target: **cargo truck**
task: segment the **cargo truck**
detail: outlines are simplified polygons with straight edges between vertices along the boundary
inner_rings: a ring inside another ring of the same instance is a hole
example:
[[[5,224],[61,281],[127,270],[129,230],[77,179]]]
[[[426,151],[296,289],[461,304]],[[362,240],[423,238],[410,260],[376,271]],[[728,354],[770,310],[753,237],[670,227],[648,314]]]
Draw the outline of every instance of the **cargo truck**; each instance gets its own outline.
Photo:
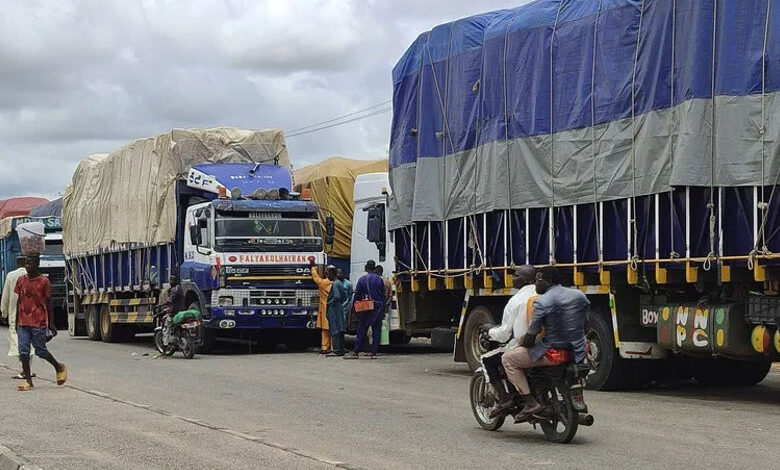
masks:
[[[49,216],[17,216],[0,220],[0,291],[8,273],[16,269],[16,258],[21,255],[21,247],[16,228],[19,224],[30,222],[42,222],[45,229],[45,250],[40,257],[40,272],[48,278],[51,284],[52,299],[55,312],[55,323],[58,328],[63,328],[67,325],[66,304],[65,261],[63,254],[61,217],[54,215]]]
[[[656,1],[540,0],[518,8],[487,13],[441,25],[420,35],[393,69],[393,116],[390,145],[390,194],[376,217],[384,217],[366,237],[378,247],[394,242],[399,315],[407,329],[448,327],[455,333],[454,358],[474,368],[482,351],[477,336],[480,325],[498,323],[512,290],[511,274],[517,265],[557,266],[568,285],[582,290],[591,301],[587,334],[591,370],[587,386],[598,390],[632,387],[657,375],[692,376],[703,383],[754,384],[762,380],[780,355],[780,190],[780,11],[767,0],[696,0]]]
[[[317,206],[293,193],[290,166],[281,130],[249,131],[226,128],[201,130],[174,130],[170,133],[136,141],[111,154],[91,156],[80,164],[64,197],[63,216],[68,273],[73,287],[69,300],[69,325],[73,335],[84,334],[108,342],[125,339],[137,332],[150,330],[153,324],[153,308],[164,298],[172,273],[179,272],[188,307],[200,311],[204,321],[203,351],[212,348],[216,336],[253,335],[266,331],[284,335],[283,340],[301,346],[316,344],[318,330],[314,330],[319,296],[310,274],[309,262],[324,263],[323,238],[332,238],[332,233],[321,233]]]

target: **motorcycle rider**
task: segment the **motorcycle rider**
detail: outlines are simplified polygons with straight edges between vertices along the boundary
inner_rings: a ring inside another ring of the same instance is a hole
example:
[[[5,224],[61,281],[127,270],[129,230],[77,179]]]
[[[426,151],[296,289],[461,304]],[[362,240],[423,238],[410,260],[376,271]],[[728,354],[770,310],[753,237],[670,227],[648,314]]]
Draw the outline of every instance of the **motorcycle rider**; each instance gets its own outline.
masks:
[[[502,361],[509,381],[518,389],[524,400],[525,406],[516,420],[521,421],[541,410],[542,406],[531,393],[524,368],[543,367],[556,365],[549,353],[550,349],[568,350],[572,353],[574,362],[579,363],[584,359],[586,351],[585,326],[590,303],[584,293],[577,289],[567,288],[560,285],[560,275],[555,267],[545,267],[536,273],[535,291],[540,295],[533,301],[533,316],[527,331],[520,342],[520,346],[503,354]],[[500,404],[494,412],[505,413],[513,406],[511,400]],[[546,334],[540,339],[536,339],[543,326]]]
[[[513,274],[513,285],[518,290],[509,300],[503,311],[502,324],[482,331],[480,340],[486,350],[491,348],[484,342],[491,341],[499,343],[507,343],[504,347],[493,350],[483,355],[483,363],[493,372],[488,375],[497,378],[500,359],[500,355],[518,346],[528,327],[531,302],[536,296],[534,282],[536,269],[532,266],[524,265],[517,268]],[[512,403],[512,397],[505,388],[501,380],[490,381],[498,396],[500,405],[507,403],[506,408],[510,408]],[[498,414],[507,412],[502,407]]]
[[[167,346],[170,341],[172,331],[172,321],[174,316],[179,312],[186,309],[184,292],[179,283],[179,278],[178,274],[172,272],[169,277],[170,288],[169,288],[167,301],[163,303],[163,344]]]

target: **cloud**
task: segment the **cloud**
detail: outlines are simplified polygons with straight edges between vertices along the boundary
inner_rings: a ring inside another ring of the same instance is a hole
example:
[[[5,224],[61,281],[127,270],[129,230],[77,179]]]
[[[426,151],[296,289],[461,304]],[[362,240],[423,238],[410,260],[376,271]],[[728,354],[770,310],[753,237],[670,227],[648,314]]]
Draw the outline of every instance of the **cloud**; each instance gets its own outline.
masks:
[[[330,119],[389,100],[392,92],[390,74],[393,65],[418,34],[443,22],[488,10],[517,6],[518,1],[416,0],[318,0],[287,2],[238,0],[173,2],[164,0],[120,1],[31,0],[4,5],[0,23],[0,198],[25,194],[52,196],[65,189],[78,162],[91,153],[111,151],[133,139],[165,132],[175,127],[208,127],[224,125],[249,128],[277,127],[288,130]],[[288,145],[294,165],[301,166],[335,155],[373,159],[387,155],[390,112],[326,130],[290,138]]]

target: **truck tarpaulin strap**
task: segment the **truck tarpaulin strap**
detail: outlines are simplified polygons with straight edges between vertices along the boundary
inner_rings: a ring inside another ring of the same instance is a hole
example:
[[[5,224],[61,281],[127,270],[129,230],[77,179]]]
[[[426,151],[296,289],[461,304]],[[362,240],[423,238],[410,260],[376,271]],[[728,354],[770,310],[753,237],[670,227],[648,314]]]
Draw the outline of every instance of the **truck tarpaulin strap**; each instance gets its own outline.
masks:
[[[393,69],[394,94],[389,163],[393,194],[389,225],[392,230],[416,221],[437,221],[497,210],[572,205],[666,192],[675,186],[738,186],[773,185],[780,168],[780,51],[780,9],[768,0],[539,0],[517,8],[482,14],[441,25],[419,36]]]
[[[109,154],[94,154],[80,162],[65,193],[62,210],[64,251],[67,256],[107,248],[115,244],[136,243],[150,245],[169,243],[176,238],[176,181],[187,177],[190,167],[206,163],[275,163],[290,168],[290,163],[282,131],[277,129],[257,130],[245,130],[230,128],[208,129],[174,129],[169,133],[134,141]]]

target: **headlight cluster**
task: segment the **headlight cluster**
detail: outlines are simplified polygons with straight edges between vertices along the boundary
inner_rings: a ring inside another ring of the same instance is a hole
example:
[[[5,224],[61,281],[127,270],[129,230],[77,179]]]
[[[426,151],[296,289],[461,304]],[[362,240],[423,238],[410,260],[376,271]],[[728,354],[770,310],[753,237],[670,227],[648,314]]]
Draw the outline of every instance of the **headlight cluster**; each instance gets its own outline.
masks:
[[[280,309],[262,309],[261,311],[260,309],[260,314],[266,316],[280,316],[285,315],[285,311]]]
[[[260,305],[288,305],[288,303],[293,303],[288,301],[288,299],[284,298],[266,299],[262,298],[258,301]]]

